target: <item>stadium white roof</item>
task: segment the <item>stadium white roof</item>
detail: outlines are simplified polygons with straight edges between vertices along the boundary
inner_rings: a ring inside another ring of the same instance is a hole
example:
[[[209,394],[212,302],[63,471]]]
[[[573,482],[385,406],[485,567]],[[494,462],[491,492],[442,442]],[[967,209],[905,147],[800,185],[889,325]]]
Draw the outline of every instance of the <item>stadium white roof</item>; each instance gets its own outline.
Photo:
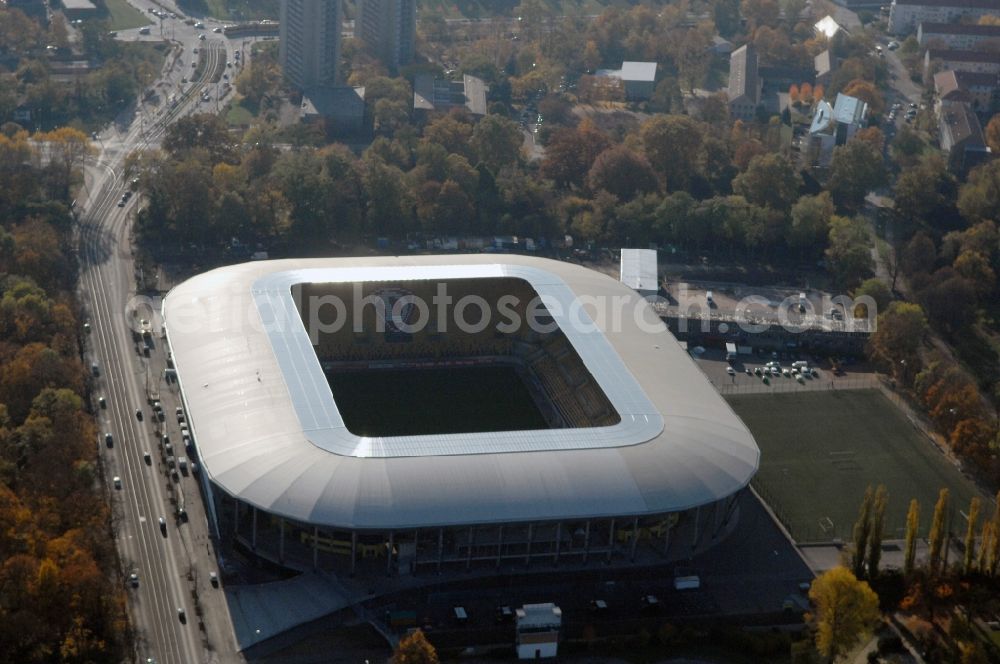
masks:
[[[389,529],[666,513],[712,502],[744,488],[758,467],[760,453],[751,435],[640,296],[610,277],[575,265],[531,257],[483,255],[316,259],[255,262],[221,268],[190,279],[169,292],[163,304],[164,320],[203,470],[220,489],[260,509],[303,522],[342,528]],[[356,437],[345,428],[291,297],[291,284],[306,282],[440,280],[493,276],[518,277],[530,282],[622,418],[619,424],[607,427],[377,438]]]

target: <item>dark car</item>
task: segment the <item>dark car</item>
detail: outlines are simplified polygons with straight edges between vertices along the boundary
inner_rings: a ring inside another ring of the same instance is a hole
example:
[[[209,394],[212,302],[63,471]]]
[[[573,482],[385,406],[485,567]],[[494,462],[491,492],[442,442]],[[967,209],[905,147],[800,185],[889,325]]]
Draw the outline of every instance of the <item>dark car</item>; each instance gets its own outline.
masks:
[[[107,446],[109,448],[113,446],[113,437],[111,433],[106,433],[105,436],[105,442]]]
[[[136,409],[135,414],[137,420],[142,421],[144,418],[141,409]]]

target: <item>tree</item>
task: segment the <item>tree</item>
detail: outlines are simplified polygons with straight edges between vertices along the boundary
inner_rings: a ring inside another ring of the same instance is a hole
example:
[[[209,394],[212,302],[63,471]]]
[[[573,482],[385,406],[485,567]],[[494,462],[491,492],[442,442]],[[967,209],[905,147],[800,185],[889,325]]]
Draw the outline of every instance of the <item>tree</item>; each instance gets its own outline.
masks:
[[[963,568],[964,574],[969,575],[973,570],[976,559],[975,552],[975,536],[979,513],[981,505],[981,499],[977,496],[973,496],[970,502],[964,546]]]
[[[721,36],[728,38],[733,36],[740,29],[740,5],[739,0],[715,0],[713,6],[713,14],[714,22]]]
[[[937,261],[937,249],[933,241],[926,233],[920,232],[913,236],[903,249],[900,261],[900,267],[905,274],[911,276],[932,271]]]
[[[741,13],[748,21],[752,29],[762,26],[773,26],[777,24],[780,13],[780,6],[776,0],[741,0]]]
[[[870,578],[878,577],[882,548],[882,541],[884,533],[885,512],[888,498],[885,485],[879,485],[876,491],[872,508],[869,534],[867,560],[867,571]]]
[[[629,201],[637,194],[655,192],[657,188],[657,178],[646,158],[630,150],[626,146],[619,145],[606,150],[597,157],[588,175],[588,181],[591,188],[595,190],[602,189],[614,195],[621,201]]]
[[[552,134],[547,145],[540,169],[543,176],[552,180],[558,187],[583,186],[586,177],[598,155],[605,151],[611,144],[607,136],[596,128],[588,119],[574,129],[566,128],[557,128]]]
[[[989,122],[985,129],[985,137],[988,145],[994,154],[1000,153],[1000,115],[995,115]]]
[[[853,296],[856,299],[866,296],[874,300],[876,308],[876,312],[870,312],[875,315],[886,310],[892,300],[892,294],[885,282],[878,278],[865,279],[861,284],[854,292]],[[859,317],[869,317],[869,311],[856,311],[854,315],[859,315]]]
[[[417,629],[411,634],[401,639],[392,657],[392,664],[438,664],[439,660],[434,647],[429,643],[421,630]]]
[[[481,162],[485,163],[494,173],[504,166],[515,163],[519,158],[523,141],[523,137],[517,124],[508,118],[496,115],[487,115],[478,122],[473,130],[470,142],[471,147]]]
[[[872,268],[872,261],[867,223],[861,218],[835,216],[831,217],[828,248],[825,253],[828,269],[839,283],[846,287],[851,287],[859,283],[870,275]]]
[[[831,219],[834,214],[834,208],[831,196],[827,191],[813,196],[809,195],[802,196],[791,208],[791,225],[788,240],[789,245],[798,249],[803,254],[810,251],[816,251],[827,243]]]
[[[704,130],[701,124],[687,116],[673,115],[657,115],[643,123],[640,134],[644,152],[650,163],[663,180],[668,192],[687,188],[691,180],[691,174],[696,172],[698,159],[704,135]]]
[[[958,200],[958,208],[964,218],[972,223],[990,219],[1000,219],[1000,160],[993,160],[973,170],[969,175],[965,184],[961,187]]]
[[[798,198],[800,179],[787,159],[777,154],[771,153],[754,157],[745,172],[737,176],[733,181],[733,191],[754,204],[768,207],[786,213]]]
[[[837,206],[851,210],[859,210],[868,192],[887,183],[887,174],[881,153],[867,142],[858,140],[851,140],[847,144],[834,148],[831,163],[828,187]]]
[[[884,111],[885,103],[881,93],[873,82],[862,79],[855,79],[847,84],[842,91],[843,94],[857,98],[867,103],[871,112],[876,115],[880,114]]]
[[[944,159],[939,154],[928,154],[918,160],[914,166],[905,169],[897,180],[894,190],[895,209],[897,217],[905,223],[902,233],[919,228],[928,226],[932,228],[945,230],[957,228],[961,222],[955,203],[958,195],[958,184],[956,179],[950,172]]]
[[[853,529],[853,545],[851,553],[851,566],[854,576],[860,578],[865,576],[865,560],[872,523],[871,519],[874,497],[874,493],[870,484],[866,489],[859,510],[859,514]]]
[[[916,546],[919,528],[919,502],[915,499],[911,499],[906,520],[906,529],[904,551],[904,558],[903,571],[904,575],[909,576],[912,572],[914,567],[915,559]]]
[[[929,563],[931,573],[935,575],[939,573],[941,567],[943,548],[946,544],[946,523],[950,494],[949,489],[944,488],[939,491],[939,497],[935,506],[929,536]]]
[[[817,609],[810,619],[816,630],[816,649],[832,663],[836,658],[856,645],[860,640],[868,635],[879,616],[878,597],[866,582],[860,581],[846,568],[839,566],[829,570],[813,581],[808,596]]]
[[[919,352],[928,329],[927,318],[919,304],[897,301],[891,303],[888,308],[878,316],[876,329],[869,339],[868,354],[871,359],[906,384],[919,370],[920,357]]]

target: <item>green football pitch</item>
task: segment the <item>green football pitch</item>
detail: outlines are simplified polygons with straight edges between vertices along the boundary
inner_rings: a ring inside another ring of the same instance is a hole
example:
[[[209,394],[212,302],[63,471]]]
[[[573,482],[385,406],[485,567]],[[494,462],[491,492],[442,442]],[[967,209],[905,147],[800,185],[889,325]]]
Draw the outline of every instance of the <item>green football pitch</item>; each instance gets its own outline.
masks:
[[[845,390],[732,396],[726,399],[751,430],[761,450],[761,465],[753,484],[798,542],[827,541],[838,538],[849,542],[864,490],[870,485],[885,484],[888,492],[885,539],[903,538],[907,511],[911,498],[919,500],[921,534],[927,533],[939,489],[950,488],[953,532],[964,533],[969,502],[973,495],[981,495],[973,484],[878,390]],[[991,514],[993,505],[987,500],[981,513]]]

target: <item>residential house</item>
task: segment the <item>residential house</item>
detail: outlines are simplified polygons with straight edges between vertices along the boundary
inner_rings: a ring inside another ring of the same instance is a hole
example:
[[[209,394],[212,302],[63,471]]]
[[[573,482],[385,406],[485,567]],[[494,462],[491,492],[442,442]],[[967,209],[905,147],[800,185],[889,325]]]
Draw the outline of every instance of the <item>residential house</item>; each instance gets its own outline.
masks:
[[[976,165],[989,159],[991,151],[986,144],[979,119],[968,103],[946,101],[941,103],[941,109],[938,126],[940,146],[942,150],[948,153],[949,168],[957,173],[964,173]]]
[[[329,133],[339,135],[359,134],[364,127],[365,105],[364,97],[365,87],[334,86],[309,89],[304,92],[300,109],[300,120],[304,123],[322,123]]]
[[[486,98],[488,87],[482,79],[465,74],[461,81],[436,78],[431,74],[418,74],[414,81],[413,102],[415,111],[425,112],[441,111],[446,112],[453,108],[464,107],[474,116],[484,116],[487,112],[487,103]]]
[[[814,56],[815,84],[824,86],[825,87],[829,86],[830,80],[839,63],[837,58],[833,54],[831,50],[828,49]]]
[[[842,26],[831,16],[827,15],[814,24],[813,30],[816,35],[824,37],[829,40],[834,38],[837,34],[842,32],[846,34],[850,34],[848,30]]]
[[[657,62],[640,62],[624,61],[621,68],[617,70],[601,69],[596,71],[596,76],[617,79],[621,81],[624,88],[625,98],[630,101],[648,100],[654,92],[657,67]]]
[[[995,45],[1000,47],[1000,25],[986,25],[955,23],[942,23],[922,22],[917,28],[917,39],[921,46],[932,46],[954,50],[976,50],[982,46]]]
[[[987,15],[1000,16],[1000,2],[996,0],[892,0],[887,30],[892,34],[903,35],[915,32],[921,23],[956,23],[963,18],[972,23]]]
[[[934,75],[934,85],[939,111],[941,102],[966,102],[975,112],[990,114],[1000,110],[1000,75],[946,70]]]
[[[940,71],[951,70],[967,72],[1000,74],[1000,52],[961,50],[943,50],[931,48],[926,51],[924,59],[924,76],[926,81],[930,74]]]

